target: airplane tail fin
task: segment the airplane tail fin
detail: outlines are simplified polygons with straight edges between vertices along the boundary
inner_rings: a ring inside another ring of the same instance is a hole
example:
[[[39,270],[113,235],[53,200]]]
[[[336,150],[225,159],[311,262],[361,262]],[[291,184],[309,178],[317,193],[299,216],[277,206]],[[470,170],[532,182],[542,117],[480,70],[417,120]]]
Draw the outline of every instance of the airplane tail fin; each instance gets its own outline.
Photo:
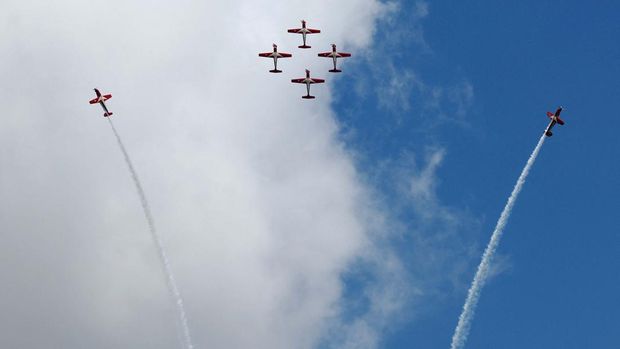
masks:
[[[550,137],[554,134],[550,131],[546,131],[545,135],[548,137]]]
[[[563,120],[558,117],[557,118],[557,123],[561,125],[564,125],[565,123]]]
[[[282,70],[274,69],[273,70],[269,70],[269,72],[274,73],[282,73]]]
[[[335,73],[339,73],[343,71],[339,69],[330,69],[329,72]]]
[[[298,48],[307,49],[312,47],[308,45],[300,45],[302,46],[298,46]]]
[[[302,96],[303,99],[314,99],[317,97],[310,95],[305,95],[307,96]]]
[[[108,117],[113,115],[113,113],[111,112],[106,112],[105,114],[104,112],[104,117]]]

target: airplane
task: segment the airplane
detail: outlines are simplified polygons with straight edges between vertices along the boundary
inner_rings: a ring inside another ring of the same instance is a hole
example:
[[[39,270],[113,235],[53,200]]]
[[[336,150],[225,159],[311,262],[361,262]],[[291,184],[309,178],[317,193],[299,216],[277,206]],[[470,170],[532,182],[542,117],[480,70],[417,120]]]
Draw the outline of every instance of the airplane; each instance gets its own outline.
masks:
[[[276,44],[273,44],[273,52],[261,53],[258,54],[260,57],[273,58],[274,62],[274,68],[273,70],[269,70],[269,72],[274,73],[281,73],[282,71],[277,69],[277,59],[280,58],[287,58],[292,57],[292,54],[282,52],[278,52]]]
[[[334,60],[333,61],[334,68],[328,71],[334,73],[341,72],[341,70],[337,69],[336,65],[337,63],[337,58],[342,58],[351,57],[351,53],[337,52],[336,45],[337,44],[332,44],[332,51],[330,52],[319,53],[318,56],[321,57],[330,57]]]
[[[305,71],[306,73],[306,77],[304,78],[292,79],[291,82],[294,83],[299,83],[306,84],[307,90],[307,95],[301,97],[304,99],[313,99],[316,97],[311,95],[310,94],[310,85],[316,83],[323,83],[326,81],[323,79],[315,78],[311,78],[310,76],[310,72],[307,68]]]
[[[320,33],[320,30],[316,29],[307,28],[306,26],[306,22],[305,20],[301,20],[302,26],[302,28],[288,29],[288,33],[293,33],[302,34],[303,41],[303,45],[297,47],[305,49],[307,48],[311,48],[311,46],[306,45],[306,36],[307,34],[311,34]]]
[[[108,110],[105,104],[105,100],[106,101],[113,97],[112,96],[111,94],[102,95],[99,90],[96,87],[94,90],[97,96],[97,98],[95,98],[89,101],[90,104],[94,104],[99,103],[102,107],[105,113],[104,112],[104,117],[108,117],[112,115],[113,115],[113,113],[108,111]]]
[[[545,136],[550,137],[554,134],[550,131],[556,123],[560,125],[564,125],[565,123],[560,117],[560,113],[562,112],[563,108],[562,106],[558,107],[558,108],[555,113],[547,112],[547,115],[551,120],[548,126],[545,131]]]

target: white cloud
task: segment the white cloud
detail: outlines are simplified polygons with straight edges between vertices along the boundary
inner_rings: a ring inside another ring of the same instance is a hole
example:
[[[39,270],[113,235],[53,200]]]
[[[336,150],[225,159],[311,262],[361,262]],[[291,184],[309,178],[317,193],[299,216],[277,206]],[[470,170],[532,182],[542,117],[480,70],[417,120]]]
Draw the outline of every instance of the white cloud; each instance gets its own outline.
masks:
[[[435,192],[436,188],[436,170],[443,160],[445,153],[445,149],[439,149],[429,154],[425,167],[418,172],[412,175],[410,182],[410,193],[413,198],[418,204],[426,206],[436,204],[436,196]]]
[[[413,14],[414,18],[418,19],[427,17],[429,13],[429,6],[427,2],[425,1],[416,1],[414,8]]]
[[[393,230],[401,233],[400,244],[405,246],[405,251],[401,257],[406,260],[405,266],[410,279],[406,308],[416,310],[406,315],[414,318],[434,309],[440,302],[453,295],[455,290],[465,290],[469,281],[463,274],[470,269],[469,263],[480,255],[477,247],[466,233],[479,231],[479,223],[467,209],[445,203],[445,199],[438,193],[446,191],[441,181],[441,166],[449,154],[443,147],[429,147],[416,153],[405,152],[395,160],[384,161],[378,177],[383,177],[394,186],[388,200],[393,207],[389,217],[406,217],[404,221],[392,226]]]
[[[360,97],[367,98],[372,96],[376,98],[381,109],[389,113],[410,116],[414,114],[420,119],[426,119],[432,126],[447,122],[465,124],[464,118],[474,101],[474,86],[464,77],[459,81],[437,82],[423,76],[415,67],[419,61],[431,59],[437,54],[427,42],[424,33],[423,23],[430,13],[430,7],[427,1],[417,1],[413,4],[391,3],[385,16],[380,19],[382,29],[377,36],[376,42],[369,48],[363,51],[363,57],[369,71],[361,73],[357,76],[355,90]]]
[[[289,78],[300,76],[308,66],[316,76],[328,78],[329,62],[316,59],[316,51],[329,49],[330,42],[355,54],[371,43],[374,23],[389,7],[373,0],[267,2],[263,1],[200,2],[185,0],[174,2],[114,1],[99,4],[67,0],[58,2],[5,1],[0,19],[3,24],[1,32],[3,125],[0,129],[0,188],[4,200],[0,212],[4,240],[0,252],[4,259],[0,271],[6,292],[1,301],[2,347],[38,347],[89,348],[130,347],[168,348],[175,347],[174,314],[131,180],[100,108],[86,104],[96,86],[114,95],[109,105],[141,177],[159,229],[169,247],[169,253],[180,284],[197,348],[311,348],[331,334],[331,328],[367,328],[358,347],[372,348],[380,341],[381,327],[368,321],[388,321],[406,292],[396,278],[387,274],[377,281],[394,280],[384,285],[371,284],[367,291],[372,307],[351,321],[341,321],[343,283],[341,277],[355,261],[366,260],[377,273],[399,273],[399,263],[387,248],[381,247],[365,223],[381,221],[381,211],[364,203],[373,201],[338,137],[330,107],[330,85],[312,87],[317,101],[302,101],[303,87],[291,85]],[[257,58],[257,52],[269,50],[273,41],[295,58],[282,62],[283,75],[267,74],[271,61]],[[301,17],[324,33],[309,38],[313,50],[297,50],[300,38],[284,31],[298,25]],[[371,256],[391,256],[388,263]],[[337,343],[353,343],[348,335]]]

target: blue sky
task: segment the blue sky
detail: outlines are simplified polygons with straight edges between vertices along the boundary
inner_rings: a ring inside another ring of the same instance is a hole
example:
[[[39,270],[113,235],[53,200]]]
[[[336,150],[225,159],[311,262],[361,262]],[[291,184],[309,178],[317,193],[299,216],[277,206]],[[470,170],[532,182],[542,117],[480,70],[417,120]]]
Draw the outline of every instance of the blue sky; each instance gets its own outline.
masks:
[[[484,289],[466,348],[607,348],[618,347],[620,320],[616,313],[620,308],[620,220],[617,211],[620,206],[620,150],[617,133],[620,124],[616,110],[620,85],[620,23],[615,15],[620,13],[620,4],[613,1],[581,2],[523,1],[427,2],[428,15],[419,16],[424,3],[404,2],[392,21],[380,23],[375,42],[376,56],[349,64],[337,86],[341,97],[335,104],[344,140],[358,155],[358,163],[376,187],[381,188],[386,203],[394,208],[391,213],[405,225],[400,227],[401,237],[394,239],[411,273],[415,274],[416,236],[449,231],[452,241],[436,241],[460,257],[446,259],[442,273],[459,273],[456,282],[425,280],[431,294],[420,297],[423,304],[413,301],[399,324],[390,329],[382,348],[447,348],[470,282],[490,234],[520,172],[548,121],[544,113],[563,104],[565,127],[556,127],[554,136],[545,143],[512,214],[499,249],[500,272]],[[457,225],[443,223],[421,228],[412,198],[403,194],[398,179],[382,176],[386,169],[423,168],[432,153],[441,150],[444,158],[435,170],[437,210],[447,210],[463,221]],[[389,96],[382,95],[390,79],[401,82]],[[431,90],[442,90],[441,97],[434,99]]]

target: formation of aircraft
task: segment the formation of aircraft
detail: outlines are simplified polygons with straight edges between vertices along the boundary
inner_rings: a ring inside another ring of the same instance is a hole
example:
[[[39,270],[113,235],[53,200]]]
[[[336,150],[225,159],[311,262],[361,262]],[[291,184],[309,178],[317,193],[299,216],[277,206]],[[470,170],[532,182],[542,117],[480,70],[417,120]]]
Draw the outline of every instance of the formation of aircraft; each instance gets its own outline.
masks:
[[[341,72],[341,70],[337,69],[337,58],[342,58],[351,57],[351,53],[337,52],[336,44],[332,44],[332,51],[330,52],[319,53],[318,56],[321,57],[332,58],[333,60],[333,64],[334,68],[328,71],[334,73]]]
[[[551,130],[556,123],[560,125],[564,125],[565,123],[560,117],[560,113],[562,112],[563,108],[561,105],[560,108],[559,106],[555,112],[556,113],[547,112],[547,115],[551,120],[548,126],[545,131],[545,135],[550,138],[553,134]]]
[[[288,29],[288,32],[291,33],[301,34],[302,35],[303,45],[297,47],[304,49],[311,48],[311,46],[307,45],[306,42],[306,38],[307,34],[313,34],[320,33],[321,31],[317,29],[313,29],[309,28],[306,27],[306,22],[305,20],[301,20],[302,26],[301,28]]]
[[[307,94],[301,97],[304,99],[313,99],[317,97],[310,95],[310,85],[318,83],[325,83],[324,79],[310,77],[310,70],[305,70],[306,76],[303,78],[290,79],[292,83],[306,84]],[[338,52],[336,44],[332,44],[332,51],[328,52],[319,53],[318,57],[332,58],[333,62],[333,69],[328,70],[333,73],[342,72],[337,67],[337,59],[342,58],[351,57],[351,53]],[[278,51],[278,46],[274,43],[272,52],[259,53],[258,57],[272,58],[274,62],[274,69],[268,71],[272,73],[280,73],[283,71],[277,69],[277,62],[278,58],[290,58],[293,54]],[[545,135],[550,138],[553,134],[552,129],[556,124],[563,125],[566,123],[559,117],[564,107],[560,106],[554,113],[550,112],[546,113],[550,120],[550,122],[545,131]],[[108,117],[114,114],[108,110],[105,102],[113,96],[110,94],[102,94],[97,88],[93,88],[96,94],[96,98],[90,100],[89,104],[100,104],[104,111],[103,117]],[[303,45],[298,48],[310,48],[306,43],[306,34],[320,33],[320,30],[306,27],[306,21],[302,19],[302,28],[290,29],[287,32],[294,33],[298,33],[303,35]]]
[[[306,20],[301,20],[301,28],[288,29],[287,32],[302,35],[302,45],[297,47],[304,49],[312,48],[307,44],[307,34],[313,34],[320,33],[322,30],[309,28],[308,29]],[[332,44],[332,50],[329,52],[318,53],[318,57],[332,58],[333,62],[333,68],[328,71],[336,74],[343,71],[337,68],[337,59],[342,58],[351,57],[351,53],[338,52],[335,44]],[[283,71],[278,69],[277,64],[278,58],[287,58],[292,57],[292,54],[281,52],[279,52],[276,44],[273,44],[273,52],[258,53],[258,57],[272,58],[274,63],[274,69],[268,71],[272,73],[280,73]],[[306,68],[306,78],[292,79],[292,83],[302,83],[306,84],[307,90],[307,94],[301,98],[308,99],[314,99],[315,96],[310,95],[310,85],[316,83],[322,83],[326,81],[324,79],[314,78],[310,78],[310,71]]]
[[[311,95],[310,94],[310,85],[312,84],[319,83],[323,83],[326,81],[323,79],[315,78],[311,78],[310,76],[310,72],[307,68],[305,71],[306,72],[306,76],[305,78],[301,78],[293,79],[290,81],[293,83],[297,83],[306,84],[307,90],[307,95],[301,97],[304,99],[313,99],[316,97]]]
[[[288,58],[292,57],[292,54],[282,52],[278,52],[277,46],[274,42],[273,47],[273,52],[259,53],[258,56],[263,57],[269,58],[273,58],[274,64],[274,68],[273,70],[269,70],[269,72],[274,73],[281,73],[282,71],[277,69],[277,62],[278,58]]]
[[[102,107],[104,111],[104,117],[108,117],[112,115],[113,115],[113,113],[108,111],[108,110],[105,104],[105,100],[106,101],[113,97],[112,96],[111,94],[107,94],[103,95],[97,88],[94,88],[97,97],[89,101],[90,104],[94,104],[99,103]]]

